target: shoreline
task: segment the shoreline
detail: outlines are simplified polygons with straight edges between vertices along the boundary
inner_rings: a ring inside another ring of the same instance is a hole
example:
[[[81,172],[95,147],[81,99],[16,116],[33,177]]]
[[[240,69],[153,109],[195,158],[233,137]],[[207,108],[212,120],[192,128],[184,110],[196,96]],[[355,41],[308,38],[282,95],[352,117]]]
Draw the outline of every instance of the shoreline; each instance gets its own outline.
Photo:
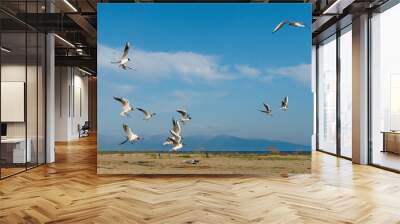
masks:
[[[311,172],[311,154],[271,154],[227,153],[206,153],[202,152],[172,153],[145,152],[145,153],[136,152],[132,153],[118,152],[110,153],[98,153],[97,160],[98,160],[97,167],[98,174],[196,174],[246,174],[265,175],[270,176],[286,174],[302,174]],[[193,160],[199,161],[195,163],[189,163]]]

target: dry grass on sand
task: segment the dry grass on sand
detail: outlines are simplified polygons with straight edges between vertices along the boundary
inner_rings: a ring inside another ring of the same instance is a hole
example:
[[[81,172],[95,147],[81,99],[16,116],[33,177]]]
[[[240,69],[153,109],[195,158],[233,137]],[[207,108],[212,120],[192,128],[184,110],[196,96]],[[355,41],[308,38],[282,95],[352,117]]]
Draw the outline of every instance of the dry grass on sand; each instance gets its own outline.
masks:
[[[306,154],[258,154],[236,153],[177,153],[137,152],[98,152],[98,158],[97,167],[98,174],[243,174],[266,175],[283,175],[305,173],[310,173],[311,167],[311,156]],[[200,161],[196,164],[192,164],[186,163],[192,159]]]

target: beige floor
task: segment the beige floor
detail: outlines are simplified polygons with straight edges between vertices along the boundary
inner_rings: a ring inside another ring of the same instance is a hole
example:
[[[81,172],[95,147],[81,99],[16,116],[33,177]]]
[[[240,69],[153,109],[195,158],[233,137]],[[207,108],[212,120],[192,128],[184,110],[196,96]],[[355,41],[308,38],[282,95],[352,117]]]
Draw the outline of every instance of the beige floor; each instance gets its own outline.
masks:
[[[0,223],[174,223],[343,223],[369,223],[373,224],[400,223],[400,175],[368,166],[352,165],[350,161],[339,159],[319,152],[313,153],[312,175],[296,175],[287,177],[265,178],[246,176],[125,176],[121,175],[103,176],[96,175],[96,142],[94,138],[88,138],[82,141],[57,146],[57,163],[40,167],[10,178],[0,181]]]
[[[373,155],[373,163],[378,165],[386,167],[400,171],[400,155],[388,152],[383,152],[376,150]]]

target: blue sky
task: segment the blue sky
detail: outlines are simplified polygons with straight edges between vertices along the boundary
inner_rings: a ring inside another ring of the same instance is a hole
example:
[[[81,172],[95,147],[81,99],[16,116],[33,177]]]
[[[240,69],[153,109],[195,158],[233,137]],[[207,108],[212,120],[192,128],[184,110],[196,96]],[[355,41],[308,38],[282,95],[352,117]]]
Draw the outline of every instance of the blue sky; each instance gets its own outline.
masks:
[[[256,138],[280,140],[309,145],[312,132],[312,97],[310,81],[311,73],[311,5],[307,4],[98,4],[98,79],[99,135],[122,137],[122,123],[128,123],[138,135],[146,136],[167,134],[170,127],[172,117],[179,118],[175,111],[177,107],[187,109],[193,117],[192,121],[184,126],[184,135],[230,135],[247,138]],[[153,120],[145,122],[140,112],[133,112],[131,118],[123,118],[119,116],[121,108],[111,97],[120,96],[128,98],[135,106],[142,107],[157,113]],[[126,41],[131,43],[131,64],[136,70],[123,70],[109,62],[119,59]],[[276,33],[272,33],[273,28],[283,19],[302,21],[306,23],[306,29],[285,27]],[[268,117],[256,110],[261,109],[264,101],[272,107],[273,117]],[[279,110],[280,102],[285,95],[289,95],[289,109],[286,113]]]

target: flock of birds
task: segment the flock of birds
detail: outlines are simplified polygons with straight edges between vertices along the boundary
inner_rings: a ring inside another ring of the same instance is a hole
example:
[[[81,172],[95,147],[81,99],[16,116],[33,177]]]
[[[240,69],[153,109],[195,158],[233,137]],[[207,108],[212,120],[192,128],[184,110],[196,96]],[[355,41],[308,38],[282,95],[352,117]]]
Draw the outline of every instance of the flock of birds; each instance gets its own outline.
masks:
[[[175,118],[172,118],[172,128],[168,131],[171,135],[164,141],[163,146],[172,145],[172,148],[169,150],[176,152],[184,146],[182,134],[182,128],[181,124],[183,125],[192,119],[189,113],[186,110],[180,109],[175,110],[180,114],[180,119],[175,121]],[[157,114],[138,107],[136,108],[130,104],[129,100],[125,98],[121,97],[114,97],[114,100],[120,103],[122,107],[122,111],[120,112],[120,116],[125,117],[130,117],[130,112],[137,110],[144,114],[143,120],[148,121]],[[125,133],[125,140],[119,144],[122,145],[129,141],[132,145],[138,141],[144,139],[141,137],[132,131],[132,130],[127,124],[123,124],[123,129]],[[284,111],[288,111],[288,96],[285,96],[281,102],[280,110]],[[272,111],[271,107],[267,104],[263,102],[264,109],[258,110],[272,117]]]
[[[175,110],[181,115],[180,119],[176,120],[172,117],[172,127],[169,131],[171,135],[165,140],[163,144],[164,146],[169,145],[173,146],[168,150],[176,152],[184,146],[182,134],[182,128],[181,124],[183,125],[192,119],[189,113],[186,110],[180,109]],[[114,97],[114,100],[118,102],[122,105],[122,111],[120,112],[120,116],[125,117],[130,117],[129,113],[137,110],[143,113],[144,117],[143,119],[148,121],[157,114],[139,107],[136,108],[132,105],[130,103],[128,99],[121,97]],[[132,60],[129,57],[130,45],[128,41],[125,45],[123,53],[120,59],[116,61],[112,61],[111,63],[116,64],[121,68],[125,70],[134,69],[127,64]],[[127,143],[125,142],[135,143],[143,138],[136,134],[132,130],[127,124],[123,124],[123,129],[125,133],[125,140],[119,144],[121,145]],[[304,28],[305,24],[299,21],[295,21],[283,20],[274,28],[272,32],[274,33],[281,29],[286,25],[293,27]],[[267,104],[263,102],[263,109],[259,111],[267,115],[272,116],[272,111],[271,107]],[[288,96],[285,96],[281,102],[280,110],[284,111],[288,111]],[[189,161],[195,163],[198,161]]]
[[[175,110],[181,115],[180,119],[176,120],[172,117],[172,127],[169,132],[172,135],[168,137],[162,145],[172,145],[171,151],[176,151],[182,148],[184,144],[182,140],[183,140],[182,135],[182,128],[181,124],[184,124],[192,119],[189,113],[186,110],[180,109]],[[139,107],[135,108],[129,101],[128,99],[121,97],[114,97],[114,100],[120,103],[122,107],[122,111],[120,112],[120,116],[125,117],[130,117],[130,112],[137,110],[143,113],[144,117],[143,118],[146,122],[157,114]],[[127,124],[123,124],[123,128],[125,135],[125,140],[119,144],[122,145],[129,141],[132,145],[138,141],[144,139],[141,137],[132,131],[132,130]]]
[[[285,96],[281,102],[280,110],[285,111],[289,110],[288,109],[288,96]],[[260,110],[259,111],[264,113],[270,116],[272,116],[272,110],[270,106],[268,104],[264,103],[263,102],[264,109]]]

